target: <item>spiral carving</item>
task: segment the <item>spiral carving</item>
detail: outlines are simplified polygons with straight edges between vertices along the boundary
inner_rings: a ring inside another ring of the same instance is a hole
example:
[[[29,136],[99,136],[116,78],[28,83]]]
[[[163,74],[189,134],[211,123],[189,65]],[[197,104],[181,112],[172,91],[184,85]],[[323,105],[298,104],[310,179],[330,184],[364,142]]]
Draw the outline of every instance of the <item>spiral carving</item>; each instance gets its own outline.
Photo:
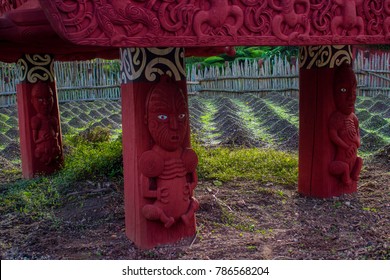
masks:
[[[17,62],[19,70],[19,81],[22,82],[35,83],[39,81],[49,82],[53,82],[55,80],[54,71],[54,64],[53,57],[48,54],[26,54],[21,58]]]
[[[328,46],[316,46],[300,47],[299,52],[299,68],[310,69],[313,67],[324,67],[333,68],[339,66],[344,63],[352,64],[352,47],[349,45],[336,45],[332,46],[326,45]]]
[[[177,81],[184,80],[185,78],[184,60],[184,50],[181,48],[128,48],[124,49],[121,49],[121,71],[122,83],[126,84],[130,82],[142,80],[152,82],[156,81],[161,75],[167,75],[173,78]]]

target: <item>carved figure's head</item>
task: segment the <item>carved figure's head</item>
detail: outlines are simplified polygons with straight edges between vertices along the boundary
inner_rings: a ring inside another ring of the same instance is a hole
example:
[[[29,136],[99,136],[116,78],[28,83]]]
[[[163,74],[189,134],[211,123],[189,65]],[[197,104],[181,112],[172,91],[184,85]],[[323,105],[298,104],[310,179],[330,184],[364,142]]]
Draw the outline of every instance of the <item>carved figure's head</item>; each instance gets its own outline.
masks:
[[[357,82],[355,74],[352,69],[352,65],[343,63],[340,67],[336,69],[335,73],[334,82],[334,100],[337,110],[343,114],[348,115],[354,112],[354,107],[356,99],[356,92]]]
[[[149,93],[147,101],[146,116],[149,130],[153,139],[157,145],[166,150],[170,151],[174,151],[182,145],[187,131],[188,117],[188,109],[186,100],[182,89],[172,82],[168,76],[163,76],[160,81]]]
[[[37,112],[43,115],[50,115],[51,112],[54,104],[53,92],[51,88],[47,83],[42,82],[38,82],[33,86],[32,93],[32,102],[33,106],[36,111]]]

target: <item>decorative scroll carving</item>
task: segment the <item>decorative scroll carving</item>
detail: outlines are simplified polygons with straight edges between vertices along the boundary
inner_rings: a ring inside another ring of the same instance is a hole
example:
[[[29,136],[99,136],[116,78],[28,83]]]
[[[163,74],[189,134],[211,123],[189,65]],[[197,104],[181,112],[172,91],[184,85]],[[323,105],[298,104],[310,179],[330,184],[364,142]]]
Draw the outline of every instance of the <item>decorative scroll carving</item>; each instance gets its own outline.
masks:
[[[341,185],[349,188],[354,182],[358,181],[363,162],[361,158],[357,156],[357,150],[360,145],[360,139],[358,119],[354,113],[354,106],[356,99],[356,89],[357,83],[355,75],[350,64],[344,64],[336,69],[334,79],[334,91],[333,95],[336,109],[330,117],[329,124],[329,135],[331,140],[335,147],[335,152],[334,159],[329,166],[329,171],[331,175],[339,177]]]
[[[363,33],[364,35],[364,21],[362,17],[357,15],[357,6],[362,6],[363,0],[334,0],[332,1],[339,6],[333,8],[336,9],[341,8],[341,15],[337,15],[332,18],[331,27],[332,33],[337,40],[340,40],[339,36],[353,35],[357,35],[357,40],[363,40],[364,38]]]
[[[54,103],[53,91],[48,84],[40,81],[35,84],[32,90],[32,104],[36,112],[36,113],[31,119],[31,126],[33,138],[33,142],[35,146],[34,155],[40,162],[46,165],[51,164],[57,160],[60,159],[62,152],[59,142],[59,137],[60,129],[59,120],[52,114]]]
[[[185,72],[183,58],[184,60],[184,50],[180,48],[129,48],[127,49],[121,49],[121,62],[122,83],[126,84],[127,83],[138,80],[144,80],[152,82],[162,75],[167,75],[173,78],[177,81],[185,79]]]
[[[22,58],[18,60],[19,74],[19,80],[22,82],[36,83],[38,81],[47,81],[54,82],[54,68],[53,59],[50,55],[46,54],[40,55],[42,54],[36,54],[32,55],[26,54]]]
[[[131,46],[147,47],[154,46],[173,46],[188,47],[201,45],[214,46],[253,45],[319,45],[368,43],[373,44],[385,43],[389,32],[388,0],[234,0],[185,0],[181,1],[173,0],[150,1],[140,0],[40,0],[42,6],[46,9],[53,27],[66,38],[77,44],[126,47]]]
[[[319,46],[299,47],[299,64],[300,68],[311,69],[313,66],[318,67],[326,67],[333,68],[341,65],[345,63],[351,64],[352,60],[352,46],[335,45],[333,46]]]
[[[199,208],[199,204],[193,196],[193,191],[197,184],[197,176],[195,171],[198,160],[194,151],[183,144],[187,133],[188,121],[188,109],[186,99],[182,90],[167,76],[162,76],[160,81],[149,93],[147,100],[147,112],[146,118],[149,131],[155,143],[151,150],[144,152],[141,157],[139,163],[140,169],[143,175],[149,178],[150,184],[145,187],[145,197],[154,199],[153,203],[145,205],[142,210],[144,217],[149,220],[161,221],[167,229],[175,223],[181,221],[188,225],[193,216],[195,211]]]
[[[384,28],[385,36],[387,40],[390,40],[390,0],[385,0],[384,3],[384,9],[387,15],[387,16],[384,22]]]
[[[275,36],[282,40],[286,41],[290,41],[296,38],[307,40],[309,36],[310,30],[310,24],[308,16],[310,11],[310,4],[309,0],[280,0],[280,6],[277,6],[274,2],[274,0],[268,0],[270,8],[271,6],[274,11],[280,12],[272,18],[272,29]],[[300,7],[301,10],[299,14],[296,10],[296,7]],[[300,28],[303,28],[303,31],[300,31]]]
[[[201,39],[206,35],[212,36],[213,35],[223,35],[232,36],[236,38],[238,30],[240,29],[244,21],[244,16],[241,7],[234,5],[230,5],[227,0],[215,0],[210,2],[210,6],[208,10],[202,9],[196,14],[193,22],[193,26],[195,34]],[[230,23],[227,21],[229,17],[233,18],[234,22]],[[207,26],[206,30],[202,30],[203,25]]]
[[[9,11],[16,9],[22,5],[29,0],[0,0],[0,15],[1,15]]]

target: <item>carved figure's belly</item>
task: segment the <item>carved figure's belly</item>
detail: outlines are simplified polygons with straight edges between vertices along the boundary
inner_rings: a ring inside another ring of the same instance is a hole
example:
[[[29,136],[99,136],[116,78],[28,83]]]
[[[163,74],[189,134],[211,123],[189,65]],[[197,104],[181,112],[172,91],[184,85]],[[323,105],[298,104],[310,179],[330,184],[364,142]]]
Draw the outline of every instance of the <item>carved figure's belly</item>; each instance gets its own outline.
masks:
[[[160,179],[157,180],[158,189],[161,190],[161,196],[154,204],[163,210],[168,217],[173,217],[177,219],[187,212],[190,204],[190,194],[189,189],[187,185],[186,177],[177,177],[168,180]]]

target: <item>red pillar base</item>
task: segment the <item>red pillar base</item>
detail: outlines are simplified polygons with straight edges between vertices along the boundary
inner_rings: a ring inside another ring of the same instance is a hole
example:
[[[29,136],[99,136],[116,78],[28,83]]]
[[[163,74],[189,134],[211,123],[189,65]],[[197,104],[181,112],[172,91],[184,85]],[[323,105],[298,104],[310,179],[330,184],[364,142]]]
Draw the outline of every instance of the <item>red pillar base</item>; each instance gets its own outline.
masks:
[[[321,198],[326,198],[356,192],[358,177],[362,164],[361,158],[357,157],[357,148],[361,145],[357,120],[353,107],[344,112],[342,108],[353,105],[356,98],[356,79],[351,68],[347,70],[340,70],[340,65],[335,63],[343,61],[351,64],[352,60],[351,52],[349,47],[337,47],[325,46],[317,47],[301,48],[301,59],[305,58],[300,64],[300,110],[299,167],[298,192],[306,196]]]

